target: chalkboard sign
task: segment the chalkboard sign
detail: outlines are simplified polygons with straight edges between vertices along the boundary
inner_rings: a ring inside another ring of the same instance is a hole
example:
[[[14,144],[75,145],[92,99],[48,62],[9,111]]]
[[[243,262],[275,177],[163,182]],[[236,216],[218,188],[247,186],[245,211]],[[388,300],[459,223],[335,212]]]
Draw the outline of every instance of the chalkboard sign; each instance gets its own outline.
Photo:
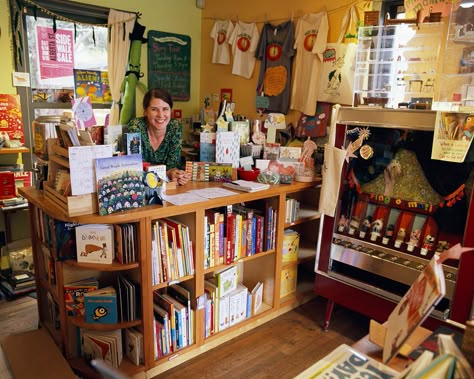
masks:
[[[173,100],[182,101],[189,101],[190,97],[190,79],[191,57],[191,39],[189,36],[157,31],[148,31],[148,88],[162,88],[167,90],[172,95]]]

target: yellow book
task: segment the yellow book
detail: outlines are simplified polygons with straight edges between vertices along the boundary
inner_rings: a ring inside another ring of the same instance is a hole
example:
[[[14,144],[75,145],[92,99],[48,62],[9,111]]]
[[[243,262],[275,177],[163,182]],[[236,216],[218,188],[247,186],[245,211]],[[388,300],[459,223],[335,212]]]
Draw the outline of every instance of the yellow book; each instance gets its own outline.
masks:
[[[296,262],[298,259],[299,242],[300,238],[299,233],[290,229],[286,229],[284,235],[283,239],[282,260],[283,264],[291,262]]]

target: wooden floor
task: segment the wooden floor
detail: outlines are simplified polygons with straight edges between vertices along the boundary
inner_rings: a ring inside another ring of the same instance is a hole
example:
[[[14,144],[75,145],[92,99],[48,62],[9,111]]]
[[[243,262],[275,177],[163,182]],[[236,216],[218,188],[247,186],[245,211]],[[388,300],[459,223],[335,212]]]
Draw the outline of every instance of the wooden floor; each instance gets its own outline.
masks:
[[[317,298],[224,344],[217,347],[173,369],[154,377],[153,379],[188,378],[223,378],[227,379],[238,378],[252,379],[273,378],[292,378],[338,346],[344,343],[351,345],[368,333],[369,325],[369,320],[365,317],[336,305],[334,309],[330,330],[325,332],[320,328],[325,312],[326,300]]]

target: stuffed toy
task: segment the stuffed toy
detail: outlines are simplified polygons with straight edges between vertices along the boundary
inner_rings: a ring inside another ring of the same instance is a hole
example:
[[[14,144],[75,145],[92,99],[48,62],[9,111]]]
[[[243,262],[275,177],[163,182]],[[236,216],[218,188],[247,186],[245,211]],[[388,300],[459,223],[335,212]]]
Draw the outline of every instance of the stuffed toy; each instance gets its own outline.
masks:
[[[145,85],[138,80],[144,75],[140,71],[141,45],[147,42],[147,39],[143,37],[145,31],[145,27],[139,24],[136,20],[134,26],[132,33],[130,35],[131,43],[129,57],[129,68],[125,75],[125,78],[121,88],[121,93],[123,93],[123,98],[122,107],[120,112],[119,123],[122,125],[126,125],[133,116],[134,104],[137,84],[145,93],[147,89]]]

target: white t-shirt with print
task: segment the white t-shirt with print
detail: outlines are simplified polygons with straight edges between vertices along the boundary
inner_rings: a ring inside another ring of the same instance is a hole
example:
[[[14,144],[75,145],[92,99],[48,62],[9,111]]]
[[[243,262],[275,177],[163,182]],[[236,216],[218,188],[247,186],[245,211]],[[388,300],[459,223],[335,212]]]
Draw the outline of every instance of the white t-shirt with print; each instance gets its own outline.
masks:
[[[214,46],[213,50],[212,63],[223,64],[230,64],[230,53],[229,49],[228,38],[231,34],[234,28],[233,23],[229,20],[217,20],[214,25],[209,36],[214,39]]]
[[[244,77],[244,78],[249,79],[252,75],[254,68],[256,59],[255,56],[255,52],[258,44],[259,36],[258,30],[255,23],[246,23],[238,21],[228,41],[232,47],[233,61],[232,74]]]

